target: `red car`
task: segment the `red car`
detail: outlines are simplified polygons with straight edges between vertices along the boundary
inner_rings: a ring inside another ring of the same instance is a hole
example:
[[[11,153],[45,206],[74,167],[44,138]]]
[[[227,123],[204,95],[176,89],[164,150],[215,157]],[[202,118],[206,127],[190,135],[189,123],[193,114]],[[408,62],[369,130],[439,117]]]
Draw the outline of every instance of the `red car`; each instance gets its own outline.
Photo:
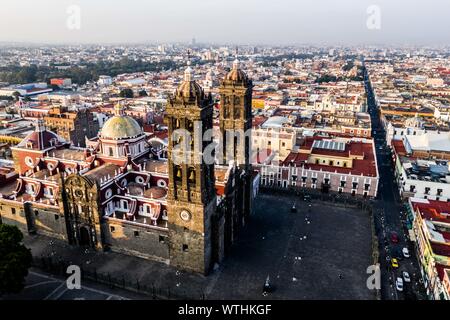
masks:
[[[391,235],[391,242],[393,243],[397,243],[399,242],[399,238],[397,234],[398,233],[392,232]]]

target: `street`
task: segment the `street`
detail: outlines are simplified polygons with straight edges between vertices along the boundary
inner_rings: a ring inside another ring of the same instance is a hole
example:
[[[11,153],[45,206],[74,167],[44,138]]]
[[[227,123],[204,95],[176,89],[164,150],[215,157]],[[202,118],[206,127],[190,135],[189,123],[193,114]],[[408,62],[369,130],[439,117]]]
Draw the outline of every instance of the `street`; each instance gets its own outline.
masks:
[[[382,275],[382,287],[381,291],[383,299],[407,300],[412,299],[422,299],[424,298],[420,272],[413,244],[409,239],[405,222],[404,207],[399,195],[398,188],[395,182],[393,165],[391,152],[389,146],[386,145],[386,134],[380,122],[380,117],[372,91],[366,74],[366,87],[368,106],[368,111],[371,115],[373,136],[375,143],[380,180],[379,181],[378,195],[374,204],[374,208],[375,225],[379,243],[380,251],[380,264]],[[397,277],[402,277],[402,271],[407,271],[411,278],[411,283],[404,283],[404,288],[402,292],[397,291],[395,284]],[[408,248],[411,258],[404,258],[402,252],[402,248]],[[392,257],[398,260],[399,268],[393,268],[391,264]],[[394,244],[391,240],[391,236],[394,231],[398,236],[398,242]]]

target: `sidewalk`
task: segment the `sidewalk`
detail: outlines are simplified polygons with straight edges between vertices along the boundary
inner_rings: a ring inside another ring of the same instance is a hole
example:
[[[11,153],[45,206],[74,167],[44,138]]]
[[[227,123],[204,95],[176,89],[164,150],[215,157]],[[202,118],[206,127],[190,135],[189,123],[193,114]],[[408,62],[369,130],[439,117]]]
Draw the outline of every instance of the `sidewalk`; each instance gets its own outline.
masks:
[[[71,246],[62,241],[40,235],[31,236],[27,235],[23,238],[25,245],[31,249],[34,259],[34,265],[40,269],[61,275],[65,274],[66,266],[73,264],[81,268],[83,277],[113,286],[148,295],[156,299],[205,299],[211,288],[210,284],[216,277],[215,273],[207,277],[198,274],[181,271],[165,264],[112,252],[103,252]]]

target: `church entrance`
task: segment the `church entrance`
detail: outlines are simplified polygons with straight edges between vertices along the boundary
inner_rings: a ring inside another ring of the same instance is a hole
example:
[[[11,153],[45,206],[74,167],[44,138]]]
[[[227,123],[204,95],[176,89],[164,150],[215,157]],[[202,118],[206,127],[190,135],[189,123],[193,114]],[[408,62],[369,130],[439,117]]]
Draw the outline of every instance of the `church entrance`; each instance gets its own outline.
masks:
[[[90,235],[87,227],[80,227],[79,231],[80,235],[79,244],[81,246],[90,246]]]

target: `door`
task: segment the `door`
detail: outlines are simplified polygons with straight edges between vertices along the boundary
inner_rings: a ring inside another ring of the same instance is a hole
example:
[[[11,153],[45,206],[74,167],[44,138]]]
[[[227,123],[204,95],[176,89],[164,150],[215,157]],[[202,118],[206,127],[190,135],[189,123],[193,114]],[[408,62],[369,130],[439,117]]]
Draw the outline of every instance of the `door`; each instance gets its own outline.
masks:
[[[90,236],[88,228],[83,226],[84,227],[80,227],[80,236],[79,245],[82,246],[90,246]]]

